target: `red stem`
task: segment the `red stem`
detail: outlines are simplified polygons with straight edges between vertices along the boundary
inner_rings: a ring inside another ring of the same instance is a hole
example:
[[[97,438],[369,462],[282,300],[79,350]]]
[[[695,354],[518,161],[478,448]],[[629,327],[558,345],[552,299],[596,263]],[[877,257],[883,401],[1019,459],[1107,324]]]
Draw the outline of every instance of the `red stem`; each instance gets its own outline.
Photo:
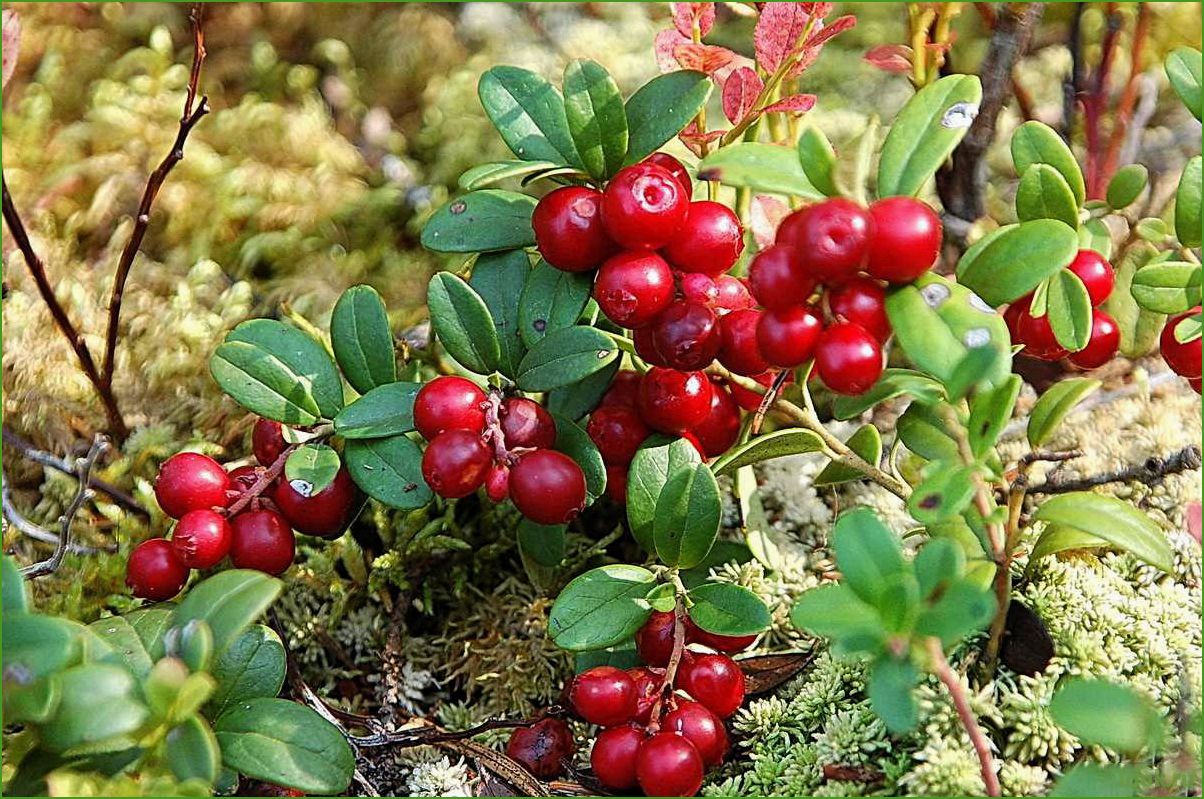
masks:
[[[663,706],[667,698],[672,695],[676,675],[685,649],[685,608],[679,598],[674,609],[674,627],[673,648],[666,668],[660,695],[657,698],[651,710],[650,716],[649,731],[656,732],[659,728]]]

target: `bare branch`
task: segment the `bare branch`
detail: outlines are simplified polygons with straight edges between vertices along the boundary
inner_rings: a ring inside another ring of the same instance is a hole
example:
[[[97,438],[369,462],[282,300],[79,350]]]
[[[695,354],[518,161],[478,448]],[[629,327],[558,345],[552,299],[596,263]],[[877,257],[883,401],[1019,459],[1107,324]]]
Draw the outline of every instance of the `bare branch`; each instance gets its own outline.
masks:
[[[1170,475],[1201,469],[1201,448],[1195,445],[1191,445],[1164,457],[1151,457],[1143,463],[1104,473],[1073,479],[1060,479],[1052,477],[1042,484],[1027,489],[1030,494],[1042,494],[1047,495],[1087,490],[1091,488],[1117,482],[1139,482],[1146,485],[1157,484]]]
[[[1001,790],[991,751],[991,746],[976,719],[971,708],[963,686],[956,671],[950,666],[943,653],[939,638],[927,638],[929,654],[933,662],[935,673],[945,686],[953,700],[958,716],[971,742],[979,761],[981,774],[988,796],[1001,796]]]
[[[108,438],[99,434],[95,437],[87,455],[77,461],[75,472],[78,482],[76,494],[59,520],[60,530],[58,543],[52,557],[21,569],[26,579],[32,579],[54,573],[60,566],[71,542],[71,526],[75,517],[92,494],[88,486],[91,471],[99,457],[109,446]]]
[[[34,540],[58,545],[61,539],[59,535],[27,519],[16,507],[11,495],[11,490],[6,478],[0,473],[0,505],[2,505],[4,519],[23,535]],[[73,543],[68,543],[68,550],[74,554],[93,554],[99,551],[91,547]]]
[[[5,446],[11,446],[29,460],[42,466],[67,474],[75,474],[74,465],[70,461],[35,447],[32,443],[7,428],[3,428],[2,437]],[[148,511],[131,495],[117,486],[95,476],[91,476],[89,482],[90,487],[108,496],[118,505],[129,511],[144,517],[149,517]]]

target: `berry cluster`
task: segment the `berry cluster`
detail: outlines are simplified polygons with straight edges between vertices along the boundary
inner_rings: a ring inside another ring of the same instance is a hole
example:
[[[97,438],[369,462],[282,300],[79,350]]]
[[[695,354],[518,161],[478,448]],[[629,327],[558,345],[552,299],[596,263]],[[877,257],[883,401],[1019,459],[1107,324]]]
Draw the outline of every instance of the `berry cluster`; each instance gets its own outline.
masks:
[[[1198,337],[1186,342],[1180,342],[1175,335],[1175,330],[1182,321],[1190,317],[1200,314],[1202,308],[1198,306],[1188,311],[1171,317],[1167,321],[1160,336],[1160,351],[1163,358],[1172,371],[1186,379],[1197,394],[1202,392],[1202,346],[1204,338]]]
[[[1034,315],[1031,309],[1034,295],[1030,293],[1010,304],[1004,314],[1013,342],[1024,346],[1024,354],[1043,360],[1054,361],[1066,358],[1077,367],[1084,369],[1095,369],[1107,363],[1115,356],[1120,344],[1120,330],[1114,318],[1098,307],[1112,294],[1115,280],[1113,269],[1104,257],[1093,250],[1079,250],[1074,259],[1066,268],[1080,278],[1085,286],[1092,305],[1092,326],[1088,343],[1082,350],[1071,353],[1057,341],[1048,314]]]
[[[424,385],[415,398],[414,421],[416,429],[428,442],[421,464],[423,478],[434,493],[446,498],[463,498],[483,486],[494,503],[510,498],[524,516],[540,524],[561,524],[570,521],[583,509],[586,501],[586,482],[581,468],[572,458],[553,449],[557,435],[555,420],[541,404],[523,397],[505,397],[493,390],[488,395],[470,380],[455,376],[441,376]]]
[[[252,448],[259,465],[242,465],[228,471],[210,456],[192,452],[180,452],[163,462],[153,487],[161,509],[177,521],[169,539],[153,538],[139,544],[128,558],[126,582],[135,596],[154,601],[169,600],[182,590],[192,569],[211,569],[228,556],[235,568],[256,569],[273,575],[283,573],[292,563],[295,552],[295,532],[328,539],[336,538],[346,529],[363,501],[345,466],[322,491],[306,495],[302,487],[279,477],[287,444],[280,423],[259,418],[252,433]]]

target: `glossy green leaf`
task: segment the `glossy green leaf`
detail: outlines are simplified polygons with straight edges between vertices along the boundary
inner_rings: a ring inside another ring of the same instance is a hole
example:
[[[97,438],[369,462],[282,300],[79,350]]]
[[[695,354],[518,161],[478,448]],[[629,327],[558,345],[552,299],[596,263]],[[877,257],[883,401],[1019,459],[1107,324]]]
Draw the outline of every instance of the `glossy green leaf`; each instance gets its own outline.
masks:
[[[295,490],[304,497],[312,496],[322,491],[331,484],[341,468],[341,461],[337,452],[328,445],[308,443],[300,446],[289,455],[285,463],[284,477]]]
[[[337,362],[348,382],[361,394],[396,380],[396,369],[393,338],[383,300],[374,288],[364,285],[357,285],[346,290],[337,301],[331,317],[331,342]]]
[[[603,66],[592,60],[576,58],[567,65],[564,76],[565,108],[570,133],[582,162],[588,172],[597,179],[608,178],[622,166],[628,147],[628,125],[622,97],[614,80]]]
[[[1069,265],[1079,250],[1078,237],[1075,229],[1062,222],[1050,219],[1038,219],[1001,228],[986,235],[967,250],[957,265],[958,280],[977,294],[990,305],[997,306],[1010,302],[1034,290],[1041,282]]]
[[[1201,265],[1184,261],[1162,261],[1141,267],[1133,275],[1130,290],[1137,304],[1147,310],[1164,314],[1175,314],[1184,312],[1201,303]]]
[[[513,379],[527,347],[520,333],[520,317],[521,299],[525,283],[532,271],[529,258],[523,250],[482,254],[475,262],[469,282],[470,287],[482,298],[489,312],[496,330],[499,347],[498,371]]]
[[[1109,182],[1106,191],[1106,199],[1109,206],[1117,210],[1126,208],[1137,200],[1148,184],[1148,169],[1142,164],[1129,164],[1118,170]]]
[[[1093,312],[1091,301],[1085,285],[1079,277],[1068,269],[1063,269],[1049,278],[1049,287],[1046,302],[1046,310],[1052,330],[1058,343],[1071,352],[1077,352],[1085,348],[1091,336]]]
[[[904,635],[912,632],[921,610],[921,599],[917,580],[912,569],[906,569],[886,576],[880,586],[876,606],[884,628],[891,634]]]
[[[1016,195],[1016,206],[1017,216],[1022,222],[1040,219],[1054,219],[1074,228],[1078,227],[1078,206],[1071,188],[1057,170],[1046,164],[1035,164],[1024,173],[1019,182]]]
[[[519,523],[516,533],[517,543],[523,556],[531,558],[542,567],[555,567],[563,561],[566,551],[566,525],[542,525],[525,518]]]
[[[718,534],[722,513],[722,502],[716,480],[711,470],[701,463],[689,463],[671,472],[659,496],[653,522],[653,536],[656,552],[661,561],[671,567],[690,568],[701,562],[709,552]]]
[[[1151,518],[1128,502],[1108,495],[1086,492],[1074,492],[1047,498],[1032,516],[1033,520],[1076,529],[1103,539],[1111,544],[1168,573],[1173,565],[1173,554],[1162,530]]]
[[[28,601],[24,579],[12,557],[8,555],[0,555],[0,591],[2,591],[2,605],[4,613],[21,613],[28,611]]]
[[[701,463],[701,457],[690,442],[681,438],[669,440],[662,437],[655,437],[650,439],[638,450],[629,467],[626,501],[627,515],[633,535],[643,548],[650,552],[655,552],[654,524],[657,506],[663,489],[672,474],[690,465]]]
[[[44,723],[56,713],[61,699],[61,680],[58,674],[52,674],[42,679],[21,684],[11,680],[4,683],[3,710],[6,725]]]
[[[1174,325],[1172,332],[1175,339],[1178,343],[1187,343],[1195,340],[1201,337],[1204,332],[1204,317],[1198,312],[1189,316],[1179,319]]]
[[[632,164],[642,160],[679,134],[706,103],[714,84],[704,73],[692,71],[675,71],[655,77],[635,92],[626,102],[625,111],[629,132],[625,164]]]
[[[611,666],[625,670],[637,666],[643,665],[643,661],[639,658],[633,641],[629,639],[616,646],[603,649],[576,652],[573,657],[574,672],[579,673],[598,666]]]
[[[899,439],[910,451],[929,461],[949,461],[961,459],[958,444],[949,433],[945,422],[930,407],[917,403],[912,403],[898,419],[896,425],[896,433]]]
[[[879,197],[899,195],[916,196],[950,155],[963,137],[977,114],[982,95],[981,83],[976,75],[957,74],[941,78],[924,87],[907,102],[896,117],[883,144],[879,158],[877,187]]]
[[[215,735],[205,720],[194,714],[167,732],[164,744],[164,753],[167,764],[175,778],[181,781],[195,779],[208,783],[214,782],[217,778],[221,763],[221,752]]]
[[[165,637],[172,624],[175,606],[170,603],[158,603],[152,606],[140,608],[128,613],[123,616],[139,637],[151,660],[155,661],[165,655]]]
[[[963,580],[955,582],[948,586],[938,600],[923,611],[916,628],[918,634],[940,638],[943,647],[949,647],[973,633],[985,628],[994,617],[996,606],[995,598],[990,591]]]
[[[151,655],[134,627],[123,616],[110,616],[98,620],[87,626],[90,630],[110,645],[118,654],[123,662],[136,677],[145,678],[157,657]]]
[[[888,655],[877,659],[871,666],[866,690],[873,710],[892,733],[903,733],[914,729],[918,721],[918,711],[912,694],[921,674],[909,659],[899,659]]]
[[[699,165],[698,175],[700,180],[717,181],[733,187],[753,189],[757,191],[796,196],[811,199],[820,199],[825,195],[811,183],[800,161],[796,150],[780,145],[755,142],[744,142],[721,148],[708,155]]]
[[[814,432],[799,428],[787,428],[760,435],[734,447],[727,453],[713,462],[710,467],[716,476],[735,473],[739,468],[768,460],[791,455],[823,451],[823,440]]]
[[[836,153],[824,133],[814,126],[808,125],[800,135],[797,147],[799,159],[809,183],[826,196],[834,196],[838,193],[834,178],[834,172],[836,168]]]
[[[557,168],[563,162],[546,161],[512,160],[510,161],[494,162],[477,165],[464,172],[458,180],[459,187],[466,191],[481,189],[509,179],[518,179]]]
[[[1101,680],[1081,677],[1069,677],[1062,682],[1050,703],[1049,711],[1058,725],[1080,739],[1083,743],[1096,745],[1127,754],[1134,755],[1149,747],[1156,746],[1161,734],[1161,714],[1150,701],[1131,687]]]
[[[1011,152],[1017,173],[1023,175],[1033,164],[1048,164],[1059,172],[1073,192],[1076,206],[1082,205],[1085,200],[1085,182],[1079,165],[1068,145],[1052,128],[1040,122],[1030,121],[1021,125],[1014,133],[1011,142]]]
[[[422,450],[404,434],[389,437],[346,441],[344,456],[352,479],[366,494],[390,507],[407,510],[423,507],[431,501],[433,494],[423,479],[421,471]]]
[[[531,217],[536,203],[535,199],[524,194],[495,189],[483,189],[467,193],[449,202],[434,213],[423,228],[421,236],[421,245],[434,252],[457,253],[482,252],[517,249],[534,245],[534,234],[531,224]]]
[[[936,523],[958,515],[969,505],[976,487],[973,478],[974,470],[968,466],[952,465],[938,469],[924,478],[907,499],[907,508],[910,515],[922,524]]]
[[[914,568],[921,598],[928,598],[938,590],[942,590],[961,576],[965,568],[966,558],[963,548],[955,541],[950,538],[934,538],[929,539],[919,551],[913,561]]]
[[[804,591],[797,599],[791,611],[791,622],[797,628],[822,637],[833,638],[849,635],[881,633],[881,625],[875,609],[861,599],[847,585],[829,583]]]
[[[527,276],[521,295],[518,318],[520,335],[527,346],[532,347],[550,333],[576,325],[589,299],[592,286],[592,274],[563,272],[540,260]]]
[[[1138,305],[1132,293],[1132,283],[1137,271],[1147,264],[1161,260],[1157,249],[1146,242],[1140,241],[1126,248],[1121,258],[1115,265],[1115,282],[1113,291],[1101,307],[1114,318],[1121,332],[1120,353],[1129,358],[1137,358],[1149,353],[1156,346],[1166,318],[1164,314],[1145,309]]]
[[[378,438],[397,435],[414,430],[413,411],[414,401],[423,384],[407,382],[395,382],[375,388],[345,407],[334,419],[334,431],[346,439]]]
[[[610,365],[571,385],[562,387],[549,392],[547,396],[547,407],[550,412],[575,420],[584,416],[596,408],[613,381],[621,366],[621,359],[615,359]]]
[[[873,424],[866,424],[853,433],[845,443],[855,453],[868,463],[875,466],[881,462],[883,447],[881,434]],[[865,475],[860,471],[833,459],[814,479],[813,484],[817,487],[831,486],[857,480],[864,479]]]
[[[80,660],[82,649],[77,627],[60,618],[25,613],[9,613],[3,617],[3,643],[4,681],[6,690],[9,685],[28,685]]]
[[[1201,194],[1202,190],[1202,156],[1196,156],[1189,160],[1182,173],[1176,194],[1174,216],[1176,237],[1184,247],[1200,247],[1202,234]]]
[[[95,752],[123,749],[135,744],[133,735],[147,720],[149,712],[140,699],[137,681],[131,672],[119,666],[108,664],[85,664],[68,669],[59,674],[60,696],[56,712],[38,731],[40,745],[55,753],[86,746]]]
[[[427,301],[432,325],[436,335],[450,356],[467,368],[479,374],[489,374],[497,368],[501,353],[497,330],[485,301],[464,280],[449,272],[440,272],[432,277],[428,286]]]
[[[1034,450],[1039,448],[1048,442],[1057,428],[1077,405],[1101,386],[1100,381],[1088,378],[1068,378],[1055,384],[1045,391],[1030,411],[1027,432],[1028,443]]]
[[[707,582],[692,588],[687,595],[693,603],[688,609],[689,618],[702,629],[715,634],[733,636],[757,635],[770,627],[772,620],[769,610],[761,599],[745,587],[729,583]]]
[[[578,165],[580,161],[569,132],[564,101],[558,90],[542,77],[526,69],[504,65],[491,68],[483,74],[478,84],[478,95],[486,113],[512,152],[521,159],[529,161],[549,161],[559,164]]]
[[[1113,250],[1111,232],[1104,220],[1099,218],[1090,218],[1080,226],[1078,231],[1080,248],[1093,250],[1101,255],[1107,260],[1111,260]]]
[[[876,383],[865,393],[855,396],[837,396],[832,405],[834,417],[840,420],[846,420],[860,415],[871,408],[896,397],[906,396],[929,404],[944,398],[945,393],[944,388],[940,382],[918,371],[892,367],[888,367]]]
[[[873,511],[863,507],[846,511],[837,519],[832,534],[832,542],[838,567],[843,575],[845,584],[863,600],[871,604],[877,604],[887,578],[904,570],[907,565],[903,558],[898,537],[888,529]]]
[[[1049,795],[1053,797],[1082,797],[1086,798],[1109,797],[1139,797],[1139,784],[1144,780],[1143,771],[1139,766],[1120,764],[1100,764],[1092,762],[1081,762],[1069,768],[1060,778],[1052,788]]]
[[[1034,545],[1029,557],[1029,569],[1043,557],[1065,551],[1094,549],[1110,546],[1108,541],[1095,535],[1074,528],[1051,524],[1046,526]]]
[[[1018,375],[1011,375],[996,388],[977,394],[970,402],[970,415],[967,427],[968,436],[972,452],[977,459],[983,457],[995,444],[1011,419],[1023,382]]]
[[[273,630],[263,624],[255,624],[238,636],[225,651],[215,659],[210,670],[216,685],[206,708],[206,714],[213,718],[240,702],[254,698],[275,697],[282,687],[286,671],[285,651],[282,641]]]
[[[592,569],[572,580],[557,597],[550,614],[548,625],[549,632],[557,646],[570,651],[594,650],[613,646],[634,634],[650,615],[650,607],[642,600],[656,581],[653,573],[639,566],[616,564]]]
[[[1201,88],[1202,60],[1200,51],[1189,47],[1179,47],[1172,51],[1165,62],[1165,70],[1171,85],[1189,110],[1197,120],[1201,119],[1203,93]]]
[[[180,628],[193,619],[204,620],[212,630],[215,656],[220,658],[226,650],[271,604],[279,595],[282,589],[281,581],[258,571],[243,569],[231,569],[211,576],[193,586],[173,614],[172,628]]]
[[[555,449],[571,457],[581,468],[585,476],[588,502],[592,503],[605,492],[606,482],[606,468],[597,446],[582,427],[566,417],[555,415],[556,432]]]
[[[558,330],[546,336],[533,345],[520,364],[516,379],[517,384],[522,390],[530,392],[542,392],[570,385],[606,367],[621,354],[616,344],[609,336],[594,327],[578,326]]]

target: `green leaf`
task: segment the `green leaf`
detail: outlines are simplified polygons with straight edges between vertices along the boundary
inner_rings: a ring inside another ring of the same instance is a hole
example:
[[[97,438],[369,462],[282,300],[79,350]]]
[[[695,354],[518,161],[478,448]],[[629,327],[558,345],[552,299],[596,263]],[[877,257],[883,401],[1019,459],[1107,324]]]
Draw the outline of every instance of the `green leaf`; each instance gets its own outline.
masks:
[[[542,525],[525,518],[519,523],[516,533],[517,541],[520,551],[524,556],[532,559],[542,567],[557,567],[564,559],[566,551],[566,525]]]
[[[206,722],[200,717],[194,714],[170,730],[165,739],[165,755],[167,764],[175,778],[181,781],[197,779],[207,783],[213,783],[217,778],[221,763],[221,752],[215,735]]]
[[[797,628],[818,636],[829,638],[839,638],[843,636],[882,634],[881,623],[874,608],[860,599],[847,585],[829,583],[804,591],[797,599],[791,611],[791,622]]]
[[[1017,216],[1022,222],[1040,219],[1051,219],[1059,221],[1073,228],[1078,227],[1078,206],[1071,188],[1057,170],[1046,164],[1035,164],[1024,173],[1019,182],[1016,195],[1016,204]]]
[[[703,630],[719,635],[742,636],[759,634],[770,627],[772,620],[770,613],[764,602],[747,588],[730,583],[708,582],[695,587],[688,592],[688,597],[693,603],[688,609],[688,616]]]
[[[571,419],[579,419],[596,408],[613,381],[621,366],[621,359],[615,359],[610,365],[571,385],[562,387],[549,392],[547,396],[547,407],[550,412]]]
[[[671,473],[660,493],[653,523],[653,535],[656,552],[661,561],[671,567],[690,568],[703,561],[714,543],[719,530],[722,514],[722,503],[717,483],[713,474],[703,463],[684,464]]]
[[[1030,121],[1021,125],[1014,133],[1011,142],[1011,151],[1017,173],[1023,175],[1033,164],[1048,164],[1059,172],[1073,192],[1076,206],[1081,206],[1085,200],[1085,182],[1079,165],[1068,145],[1052,128],[1040,122]]]
[[[361,394],[396,380],[396,369],[394,353],[394,342],[383,301],[375,289],[365,285],[357,285],[346,290],[337,301],[331,317],[331,343],[338,364],[350,384]]]
[[[255,624],[238,636],[226,650],[214,660],[210,672],[216,683],[205,712],[212,718],[218,717],[226,710],[243,701],[265,697],[275,697],[282,687],[286,671],[285,650],[280,638],[272,629],[261,624]]]
[[[989,384],[993,377],[998,374],[999,366],[998,361],[1002,354],[998,350],[988,347],[975,347],[967,350],[944,382],[947,396],[950,400],[960,401],[976,390],[989,390]]]
[[[622,166],[628,147],[628,125],[622,97],[614,80],[603,66],[592,60],[576,58],[567,65],[564,76],[565,108],[569,129],[577,150],[586,169],[594,178],[604,179],[610,177]]]
[[[629,467],[626,501],[627,516],[633,535],[643,548],[651,553],[655,551],[654,525],[657,506],[663,489],[672,474],[691,464],[701,463],[701,457],[690,442],[681,438],[670,440],[660,437],[652,437],[638,450]]]
[[[967,250],[957,265],[958,281],[978,294],[988,304],[995,306],[1010,302],[1032,291],[1044,280],[1067,267],[1078,252],[1078,236],[1075,229],[1062,222],[1050,219],[1038,219],[1000,228],[986,235]]]
[[[465,367],[478,374],[489,374],[497,368],[501,353],[497,330],[490,312],[483,299],[463,280],[450,272],[440,272],[432,277],[428,286],[427,301],[432,325],[437,336],[450,356]]]
[[[645,597],[645,599],[655,611],[662,612],[668,612],[674,610],[677,602],[676,587],[673,583],[668,582],[658,584],[651,589]]]
[[[879,158],[877,187],[879,197],[901,195],[916,196],[951,154],[965,134],[977,113],[982,94],[981,83],[976,75],[951,75],[937,80],[917,92],[904,106],[895,119],[883,144]]]
[[[918,713],[912,693],[919,679],[919,672],[910,660],[884,656],[874,661],[871,667],[866,690],[873,710],[884,723],[889,731],[896,734],[904,733],[914,729],[918,721]]]
[[[150,654],[135,628],[122,616],[110,616],[98,620],[88,625],[89,629],[113,648],[130,671],[139,678],[145,678],[157,658]]]
[[[548,628],[557,646],[570,651],[601,649],[615,645],[634,634],[650,615],[650,607],[642,600],[656,581],[652,572],[638,566],[615,564],[592,569],[572,580],[557,597],[550,614]]]
[[[527,346],[532,347],[550,333],[576,325],[589,299],[593,280],[592,274],[564,272],[540,260],[527,276],[521,295],[518,318],[520,335]]]
[[[716,476],[735,473],[739,468],[768,460],[791,455],[822,451],[824,445],[822,439],[814,432],[799,428],[787,428],[760,435],[732,448],[729,452],[712,463],[711,468]]]
[[[62,752],[85,746],[94,752],[113,751],[131,746],[135,743],[134,734],[147,720],[149,712],[139,698],[139,690],[135,677],[125,668],[109,664],[85,664],[68,669],[59,674],[60,698],[56,712],[50,720],[40,726],[38,732],[40,745],[54,752]]]
[[[1049,288],[1046,303],[1046,310],[1052,330],[1058,343],[1072,352],[1077,352],[1083,349],[1090,340],[1093,314],[1091,301],[1085,285],[1079,277],[1068,269],[1063,269],[1049,278]]]
[[[1174,214],[1176,237],[1184,247],[1200,247],[1202,234],[1201,194],[1202,190],[1202,163],[1201,156],[1196,156],[1189,160],[1182,173],[1176,194]]]
[[[605,492],[606,482],[606,467],[597,447],[584,429],[570,419],[553,414],[556,426],[555,449],[571,457],[581,468],[585,476],[587,493],[589,504],[595,501]]]
[[[482,189],[464,194],[438,209],[427,222],[421,233],[421,244],[433,252],[456,253],[480,252],[517,249],[534,245],[534,234],[531,224],[531,217],[536,203],[535,199],[523,194],[495,189]]]
[[[226,650],[271,604],[281,592],[283,585],[281,581],[258,571],[243,569],[232,569],[211,576],[193,586],[175,610],[172,622],[173,628],[181,628],[194,618],[205,621],[212,630],[215,656],[220,658]]]
[[[1130,687],[1101,680],[1078,677],[1068,677],[1062,683],[1050,703],[1049,710],[1056,723],[1086,744],[1100,746],[1129,755],[1135,755],[1145,749],[1155,747],[1161,735],[1160,713],[1149,700]]]
[[[842,148],[843,157],[838,159],[833,177],[833,181],[841,195],[848,197],[861,204],[868,204],[868,182],[878,148],[881,124],[876,114],[871,114],[862,130],[845,143]]]
[[[1173,565],[1173,555],[1162,529],[1148,516],[1126,501],[1107,495],[1088,492],[1075,492],[1052,497],[1044,501],[1032,516],[1033,520],[1073,528],[1098,537],[1150,564],[1169,573]]]
[[[480,164],[467,170],[459,177],[458,184],[462,190],[471,191],[486,187],[510,179],[521,178],[557,168],[563,162],[518,160]]]
[[[21,723],[32,724],[40,724],[45,722],[57,711],[61,698],[61,681],[58,674],[52,674],[44,678],[36,681],[20,684],[14,681],[6,681],[4,686],[3,709],[5,724],[10,725]]]
[[[225,765],[251,778],[299,790],[309,794],[333,795],[342,793],[349,786],[355,767],[354,753],[341,732],[311,709],[287,700],[268,698],[247,700],[232,708],[217,719],[215,729]]]
[[[1204,317],[1198,312],[1180,319],[1176,322],[1172,331],[1174,337],[1177,342],[1183,344],[1200,338],[1204,329]]]
[[[963,548],[951,538],[930,538],[919,551],[913,561],[914,568],[921,597],[928,598],[960,577],[965,569],[966,558]]]
[[[1101,386],[1100,381],[1089,378],[1068,378],[1053,385],[1041,396],[1030,411],[1027,429],[1027,436],[1030,447],[1036,450],[1048,442],[1057,428],[1077,405]]]
[[[969,504],[974,495],[975,485],[973,478],[974,469],[965,465],[952,465],[938,468],[926,477],[914,490],[907,500],[907,508],[912,517],[924,525],[940,522],[960,514]]]
[[[698,176],[700,180],[718,181],[730,186],[812,199],[822,199],[824,194],[811,183],[799,160],[797,150],[782,145],[754,142],[744,142],[721,148],[704,158],[699,165]]]
[[[838,194],[834,178],[834,172],[836,168],[836,154],[829,140],[818,128],[808,125],[800,135],[797,146],[799,160],[809,183],[824,195],[833,196]]]
[[[937,601],[923,611],[915,629],[920,635],[939,637],[944,647],[949,647],[967,636],[984,628],[994,618],[996,607],[995,597],[990,592],[966,580],[950,584]]]
[[[1080,248],[1093,250],[1101,255],[1107,260],[1111,260],[1113,250],[1110,230],[1105,222],[1099,218],[1090,218],[1080,226],[1078,231]]]
[[[1147,354],[1156,346],[1166,318],[1164,314],[1150,311],[1140,307],[1132,295],[1132,282],[1137,271],[1143,266],[1161,259],[1157,249],[1146,242],[1140,241],[1125,248],[1119,262],[1115,264],[1115,281],[1114,290],[1101,307],[1115,319],[1121,331],[1120,353],[1129,358],[1137,358]]]
[[[345,443],[344,454],[352,480],[369,496],[393,508],[410,510],[425,506],[432,500],[433,494],[422,477],[421,468],[422,453],[418,446],[404,434],[382,438],[350,440]]]
[[[1117,210],[1124,209],[1133,203],[1145,189],[1148,184],[1148,169],[1142,164],[1129,164],[1118,170],[1113,176],[1106,189],[1106,199],[1109,206]]]
[[[889,367],[868,391],[858,396],[839,396],[833,402],[832,408],[834,417],[840,420],[846,420],[860,415],[871,408],[898,396],[908,396],[919,401],[930,403],[945,398],[945,390],[941,383],[929,376],[915,370]]]
[[[881,434],[873,424],[866,424],[853,433],[845,443],[850,449],[868,463],[875,466],[881,462],[883,447]],[[832,486],[865,478],[863,473],[834,459],[814,478],[813,483],[816,487]]]
[[[1090,762],[1081,762],[1068,769],[1057,781],[1048,795],[1055,797],[1139,797],[1139,784],[1143,779],[1142,769],[1137,766],[1122,764],[1101,764]]]
[[[421,383],[396,382],[374,388],[344,408],[334,419],[334,431],[346,439],[380,438],[402,434],[414,429],[413,408],[416,395],[422,387]]]
[[[295,490],[304,497],[312,496],[322,491],[331,484],[341,468],[341,463],[338,453],[328,445],[307,443],[300,446],[289,455],[285,463],[284,477]]]
[[[1109,542],[1095,535],[1073,528],[1053,524],[1047,526],[1038,538],[1029,557],[1029,569],[1043,557],[1065,551],[1072,550],[1095,549],[1108,546]]]
[[[575,653],[573,660],[575,674],[599,666],[611,666],[625,670],[643,664],[635,649],[634,642],[630,639],[617,646],[603,649],[582,651]]]
[[[170,603],[158,603],[152,606],[141,608],[126,614],[123,617],[135,631],[153,662],[165,655],[165,637],[171,627],[175,606]]]
[[[972,452],[976,458],[983,458],[995,444],[1011,419],[1023,383],[1018,375],[1011,375],[996,388],[977,394],[970,402],[970,414],[967,430]]]
[[[1162,261],[1139,268],[1133,275],[1130,290],[1138,305],[1147,310],[1163,314],[1177,314],[1188,310],[1201,303],[1201,265],[1185,261]]]
[[[897,536],[887,528],[872,510],[862,507],[843,512],[835,523],[832,535],[832,541],[837,563],[846,585],[862,599],[872,605],[877,604],[888,578],[905,570],[906,566]]]
[[[896,425],[896,433],[900,441],[912,452],[928,461],[954,461],[960,459],[960,451],[957,443],[948,432],[945,422],[939,418],[931,407],[918,403],[912,403],[898,419]]]
[[[81,642],[77,627],[63,619],[33,614],[10,613],[3,616],[3,641],[4,685],[6,692],[11,685],[27,685],[52,674],[78,661],[81,656]]]
[[[255,319],[240,324],[229,333],[210,359],[210,371],[221,389],[246,409],[261,416],[290,425],[308,425],[336,415],[343,405],[343,387],[336,366],[323,346],[304,332],[275,320]]]
[[[478,84],[478,95],[486,113],[511,151],[521,159],[529,161],[550,161],[558,164],[579,165],[580,161],[569,132],[564,102],[558,90],[542,77],[528,70],[511,66],[495,66],[484,73]]]
[[[498,371],[511,378],[516,375],[518,366],[526,352],[526,346],[520,334],[520,318],[521,298],[525,282],[532,271],[529,258],[523,250],[482,254],[475,262],[469,282],[470,287],[483,299],[494,324],[499,345]]]
[[[712,90],[712,82],[704,73],[692,71],[675,71],[655,77],[635,92],[626,102],[625,114],[629,130],[628,149],[624,164],[633,164],[642,160],[679,134],[705,104]]]
[[[2,590],[2,605],[4,613],[21,613],[28,611],[28,602],[24,579],[14,560],[9,555],[1,555],[0,560],[0,590]]]
[[[516,379],[519,389],[530,392],[541,392],[570,385],[606,367],[620,355],[619,349],[611,338],[596,328],[584,326],[577,326],[558,330],[546,336],[533,345],[520,364]]]
[[[1174,90],[1197,120],[1201,119],[1201,110],[1203,92],[1201,88],[1202,60],[1200,51],[1189,47],[1179,47],[1172,51],[1165,62],[1165,71]]]

